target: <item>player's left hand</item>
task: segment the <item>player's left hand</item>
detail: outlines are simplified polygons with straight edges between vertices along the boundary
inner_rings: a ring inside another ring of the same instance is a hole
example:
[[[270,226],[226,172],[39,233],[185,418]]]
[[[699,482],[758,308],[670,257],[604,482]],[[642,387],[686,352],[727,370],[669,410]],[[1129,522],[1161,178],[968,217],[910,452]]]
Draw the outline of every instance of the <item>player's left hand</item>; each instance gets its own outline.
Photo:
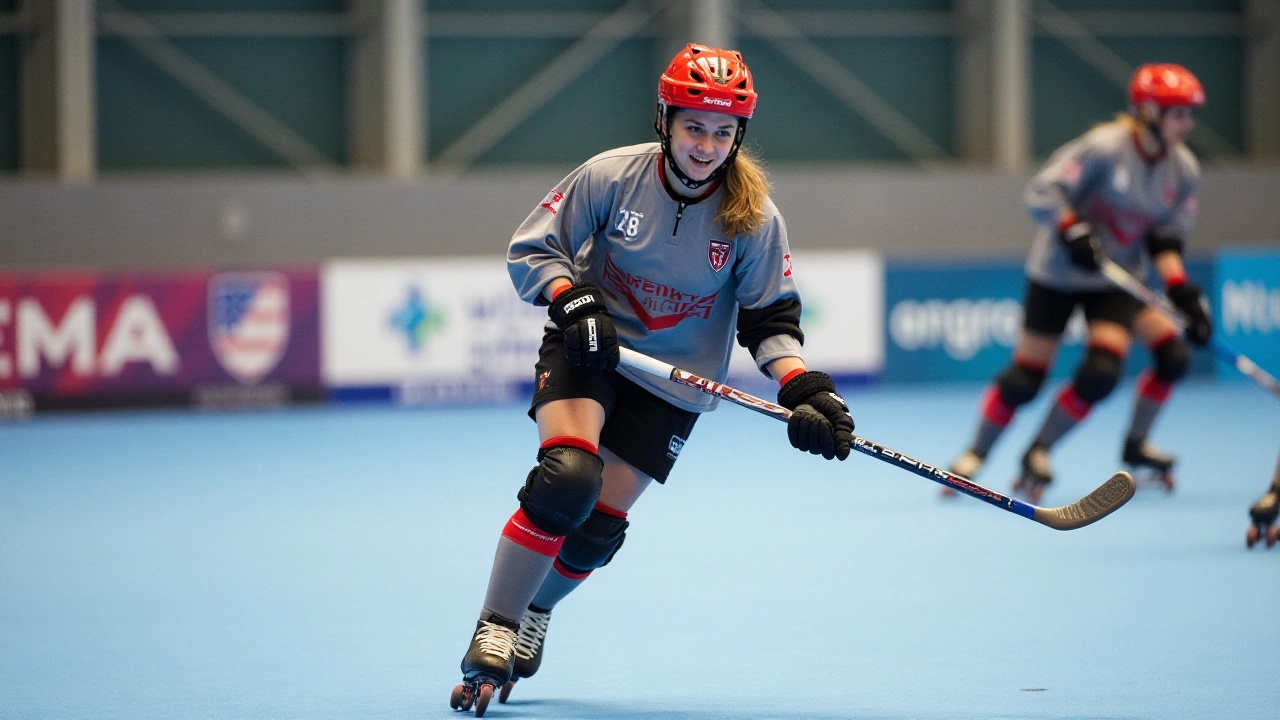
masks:
[[[1207,299],[1199,286],[1189,281],[1185,281],[1167,288],[1166,293],[1170,300],[1184,316],[1187,322],[1185,333],[1189,341],[1198,346],[1207,345],[1212,334],[1212,322],[1208,314],[1209,305]]]
[[[794,377],[781,387],[778,394],[778,403],[794,412],[788,423],[788,437],[792,445],[799,450],[820,455],[827,459],[845,460],[849,456],[854,424],[843,399],[837,394],[833,380],[825,373],[814,371],[806,371]]]

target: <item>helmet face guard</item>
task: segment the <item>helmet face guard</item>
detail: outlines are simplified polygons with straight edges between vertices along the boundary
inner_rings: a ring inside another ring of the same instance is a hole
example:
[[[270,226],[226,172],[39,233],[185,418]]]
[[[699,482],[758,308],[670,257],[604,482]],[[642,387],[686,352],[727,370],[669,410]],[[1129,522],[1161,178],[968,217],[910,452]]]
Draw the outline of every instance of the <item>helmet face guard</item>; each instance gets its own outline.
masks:
[[[655,130],[661,140],[663,155],[676,177],[688,188],[697,189],[721,177],[734,162],[744,136],[747,122],[753,114],[757,99],[751,75],[739,52],[689,44],[669,62],[668,68],[659,78],[657,111],[655,119]],[[716,112],[736,116],[738,120],[734,142],[725,160],[704,180],[695,180],[682,171],[671,155],[669,124],[677,108]]]

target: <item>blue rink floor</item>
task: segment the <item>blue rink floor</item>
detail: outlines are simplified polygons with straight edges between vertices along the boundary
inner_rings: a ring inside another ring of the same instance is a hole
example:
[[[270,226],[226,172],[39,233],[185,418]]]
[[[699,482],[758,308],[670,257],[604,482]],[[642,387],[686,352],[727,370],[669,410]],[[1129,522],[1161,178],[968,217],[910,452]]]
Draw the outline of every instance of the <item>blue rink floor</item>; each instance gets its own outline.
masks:
[[[667,487],[655,486],[635,507],[627,543],[616,559],[556,609],[542,672],[518,685],[509,705],[490,705],[491,718],[1280,718],[1280,549],[1245,551],[1246,510],[1267,486],[1280,446],[1280,404],[1250,384],[1190,384],[1176,392],[1154,438],[1180,455],[1178,492],[1145,491],[1113,516],[1079,531],[1057,532],[967,497],[943,502],[934,483],[862,455],[832,464],[789,449],[782,425],[728,404],[700,421]],[[534,460],[536,433],[520,407],[457,410],[317,408],[250,414],[173,411],[51,416],[0,427],[0,719],[461,719],[446,703],[481,602],[498,533],[515,506],[514,494]],[[849,391],[858,434],[926,461],[944,465],[966,443],[975,417],[978,385]],[[1058,477],[1044,504],[1064,505],[1087,493],[1115,471],[1132,388],[1126,384],[1053,453]],[[1006,492],[1016,460],[1043,413],[1044,398],[1020,414],[978,482]]]

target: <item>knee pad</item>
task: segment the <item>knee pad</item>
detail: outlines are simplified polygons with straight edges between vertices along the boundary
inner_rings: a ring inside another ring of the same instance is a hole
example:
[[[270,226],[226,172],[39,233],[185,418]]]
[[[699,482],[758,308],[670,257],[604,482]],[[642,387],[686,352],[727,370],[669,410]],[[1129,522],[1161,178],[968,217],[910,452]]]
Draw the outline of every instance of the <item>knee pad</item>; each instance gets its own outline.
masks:
[[[1008,367],[997,377],[996,384],[999,390],[1000,400],[1009,408],[1016,408],[1031,401],[1038,393],[1045,379],[1046,372],[1042,369],[1036,369],[1015,363]]]
[[[1185,376],[1190,368],[1191,358],[1191,352],[1188,343],[1180,338],[1175,337],[1159,345],[1153,352],[1155,365],[1154,374],[1159,380],[1167,384],[1172,384]]]
[[[1091,347],[1087,350],[1085,358],[1077,369],[1072,387],[1079,398],[1091,404],[1099,401],[1109,395],[1119,381],[1122,367],[1122,358],[1112,350],[1100,347]]]
[[[625,518],[593,509],[584,523],[568,535],[558,555],[559,560],[570,570],[581,573],[586,573],[607,565],[612,559],[625,540],[625,531],[629,524]]]
[[[598,455],[577,447],[560,445],[540,449],[538,456],[539,464],[530,471],[524,486],[517,495],[523,512],[540,530],[555,536],[563,536],[584,523],[597,501],[602,485],[603,460]]]

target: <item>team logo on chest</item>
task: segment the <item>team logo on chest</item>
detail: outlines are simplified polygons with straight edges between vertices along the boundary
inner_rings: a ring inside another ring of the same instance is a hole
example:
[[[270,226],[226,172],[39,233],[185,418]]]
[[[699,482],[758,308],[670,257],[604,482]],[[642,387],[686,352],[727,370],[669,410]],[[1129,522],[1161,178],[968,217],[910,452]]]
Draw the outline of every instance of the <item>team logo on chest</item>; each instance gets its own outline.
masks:
[[[708,259],[714,271],[719,272],[726,265],[731,253],[731,244],[727,242],[711,240],[708,251]]]

